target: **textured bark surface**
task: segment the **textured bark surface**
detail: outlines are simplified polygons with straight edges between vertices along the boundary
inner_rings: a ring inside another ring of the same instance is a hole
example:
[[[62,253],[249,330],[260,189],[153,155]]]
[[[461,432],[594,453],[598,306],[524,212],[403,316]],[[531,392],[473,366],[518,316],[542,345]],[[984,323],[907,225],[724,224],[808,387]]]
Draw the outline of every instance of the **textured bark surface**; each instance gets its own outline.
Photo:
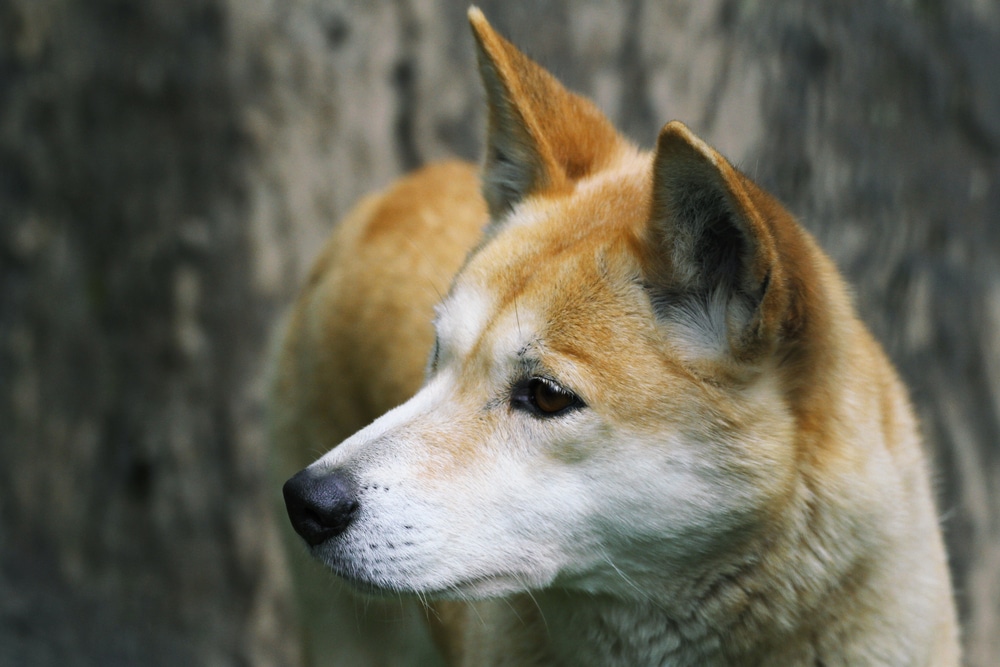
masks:
[[[478,157],[483,114],[463,2],[444,0],[353,1],[330,0],[0,0],[0,663],[31,665],[274,665],[296,660],[295,631],[274,510],[278,490],[268,481],[263,381],[269,333],[329,228],[357,197],[422,162],[453,155]],[[940,499],[963,618],[968,665],[994,665],[1000,658],[1000,104],[1000,5],[989,0],[830,2],[707,0],[700,2],[490,2],[480,3],[493,24],[572,87],[591,96],[638,143],[649,146],[663,122],[679,117],[781,199],[820,239],[855,287],[860,311],[908,380],[939,469]]]

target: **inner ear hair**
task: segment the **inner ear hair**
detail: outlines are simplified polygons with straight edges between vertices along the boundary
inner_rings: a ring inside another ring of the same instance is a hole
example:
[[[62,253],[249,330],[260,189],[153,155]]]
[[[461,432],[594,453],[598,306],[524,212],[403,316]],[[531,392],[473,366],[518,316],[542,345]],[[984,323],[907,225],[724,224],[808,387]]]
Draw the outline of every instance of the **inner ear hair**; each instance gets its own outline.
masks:
[[[660,267],[650,285],[654,308],[661,319],[677,322],[697,332],[700,347],[729,351],[740,356],[767,343],[762,339],[774,334],[774,327],[761,328],[762,305],[771,283],[771,274],[776,257],[767,223],[757,211],[744,186],[744,179],[718,154],[679,123],[671,122],[661,132],[654,161],[654,182],[650,224]]]
[[[670,213],[674,228],[672,246],[669,250],[674,277],[690,289],[706,292],[722,289],[759,297],[747,292],[756,292],[748,282],[747,268],[753,257],[750,238],[745,235],[724,193],[713,187],[708,187],[693,181],[675,184]]]

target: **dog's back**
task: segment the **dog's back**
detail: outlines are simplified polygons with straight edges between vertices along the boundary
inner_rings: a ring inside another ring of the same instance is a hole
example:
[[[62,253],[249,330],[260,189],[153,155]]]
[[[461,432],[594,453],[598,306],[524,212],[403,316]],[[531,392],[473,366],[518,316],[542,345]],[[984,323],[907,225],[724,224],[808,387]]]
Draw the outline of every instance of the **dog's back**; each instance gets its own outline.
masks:
[[[454,274],[480,236],[487,209],[479,194],[478,172],[474,166],[456,161],[429,166],[399,181],[384,192],[366,197],[342,220],[321,251],[285,323],[274,386],[274,419],[281,445],[275,449],[284,460],[281,473],[293,473],[382,414],[411,397],[422,384],[427,353],[433,342],[433,308],[447,291]]]

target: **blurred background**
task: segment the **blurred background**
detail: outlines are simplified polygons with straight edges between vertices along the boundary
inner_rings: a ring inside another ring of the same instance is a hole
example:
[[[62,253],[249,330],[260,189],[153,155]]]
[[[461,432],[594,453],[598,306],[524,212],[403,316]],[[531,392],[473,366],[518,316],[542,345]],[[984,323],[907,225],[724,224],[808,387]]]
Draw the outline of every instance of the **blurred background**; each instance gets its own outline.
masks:
[[[478,159],[483,125],[482,100],[462,0],[0,0],[0,665],[286,665],[297,661],[296,633],[278,533],[277,486],[268,479],[264,376],[271,332],[328,230],[358,196],[425,162],[454,155]],[[480,4],[494,25],[573,88],[591,96],[635,142],[650,147],[664,121],[680,118],[783,201],[821,241],[854,285],[860,313],[889,351],[912,391],[937,468],[939,497],[962,617],[968,665],[1000,665],[1000,4],[992,0],[758,1],[754,0],[484,1]]]

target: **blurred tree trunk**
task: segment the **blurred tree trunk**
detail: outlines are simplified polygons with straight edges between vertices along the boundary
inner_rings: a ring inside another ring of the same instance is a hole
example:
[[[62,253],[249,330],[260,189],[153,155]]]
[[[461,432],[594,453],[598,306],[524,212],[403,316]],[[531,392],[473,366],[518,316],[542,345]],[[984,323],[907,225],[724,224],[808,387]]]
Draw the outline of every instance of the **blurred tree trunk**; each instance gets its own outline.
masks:
[[[422,162],[450,155],[478,156],[481,99],[465,23],[465,3],[442,0],[353,1],[341,0],[0,0],[0,664],[289,664],[297,649],[276,525],[262,414],[264,363],[270,328],[293,292],[320,240],[356,197]],[[862,312],[911,385],[939,470],[940,496],[963,616],[969,665],[993,665],[1000,657],[1000,96],[1000,5],[972,0],[747,3],[739,0],[521,3],[492,0],[480,4],[496,26],[573,87],[593,97],[636,142],[649,146],[663,121],[680,117],[786,202],[828,249],[854,283]]]
[[[0,300],[0,425],[0,486],[6,583],[14,592],[0,603],[20,642],[0,638],[0,662],[11,664],[241,664],[252,656],[258,664],[286,663],[289,649],[274,625],[280,605],[281,555],[266,536],[274,532],[264,475],[258,367],[275,303],[275,291],[260,284],[249,223],[255,155],[242,118],[246,92],[235,88],[229,67],[230,11],[222,2],[27,1],[0,3],[0,212]]]

